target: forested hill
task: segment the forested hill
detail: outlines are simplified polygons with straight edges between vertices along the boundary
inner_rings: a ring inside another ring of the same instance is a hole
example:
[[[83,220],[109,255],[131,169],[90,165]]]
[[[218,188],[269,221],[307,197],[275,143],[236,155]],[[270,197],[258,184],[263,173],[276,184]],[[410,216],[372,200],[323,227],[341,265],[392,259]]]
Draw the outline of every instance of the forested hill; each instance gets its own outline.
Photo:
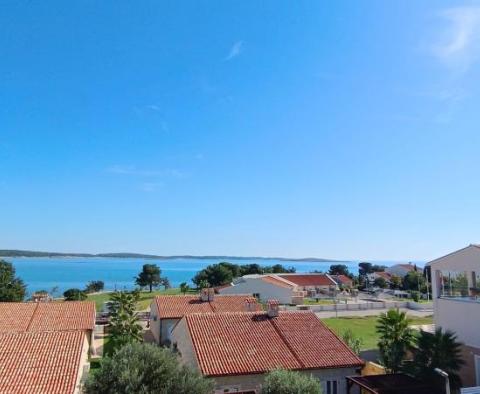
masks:
[[[273,257],[250,257],[228,256],[202,256],[186,255],[164,256],[147,254],[133,253],[102,253],[98,254],[78,253],[45,252],[36,251],[0,249],[0,256],[3,257],[99,257],[122,258],[139,258],[162,259],[184,258],[199,259],[239,260],[267,260],[292,261],[332,262],[338,260],[310,257],[312,258],[295,258]]]

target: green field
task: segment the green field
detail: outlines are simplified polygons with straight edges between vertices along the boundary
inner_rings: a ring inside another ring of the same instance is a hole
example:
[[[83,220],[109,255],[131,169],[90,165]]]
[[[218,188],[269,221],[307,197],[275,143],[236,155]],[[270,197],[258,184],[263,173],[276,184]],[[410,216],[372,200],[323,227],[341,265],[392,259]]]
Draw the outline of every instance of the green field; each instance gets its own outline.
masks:
[[[172,288],[167,290],[156,290],[151,293],[147,291],[142,291],[141,294],[139,303],[138,310],[145,310],[150,304],[153,298],[157,295],[177,295],[181,293],[179,288]],[[89,294],[87,300],[91,301],[95,301],[97,311],[101,311],[104,303],[110,299],[110,293],[106,292],[105,293],[93,294]]]
[[[362,350],[376,349],[379,338],[375,328],[377,321],[377,316],[369,316],[367,317],[349,317],[331,318],[321,319],[325,324],[336,332],[340,337],[349,328],[355,335],[363,340]],[[412,325],[429,324],[433,324],[433,319],[431,315],[427,317],[409,317]]]
[[[317,299],[319,300],[313,299],[308,299],[308,298],[304,300],[304,305],[330,305],[334,304],[334,301],[330,299]]]

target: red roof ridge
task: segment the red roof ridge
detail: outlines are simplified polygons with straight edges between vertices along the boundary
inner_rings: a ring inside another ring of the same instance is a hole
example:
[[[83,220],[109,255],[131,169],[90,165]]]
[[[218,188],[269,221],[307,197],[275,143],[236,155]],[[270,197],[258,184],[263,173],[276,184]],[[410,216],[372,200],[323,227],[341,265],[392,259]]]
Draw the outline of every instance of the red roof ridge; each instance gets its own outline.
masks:
[[[30,329],[30,328],[35,316],[38,309],[38,304],[40,303],[36,303],[35,308],[31,316],[27,326],[26,329],[27,333]]]

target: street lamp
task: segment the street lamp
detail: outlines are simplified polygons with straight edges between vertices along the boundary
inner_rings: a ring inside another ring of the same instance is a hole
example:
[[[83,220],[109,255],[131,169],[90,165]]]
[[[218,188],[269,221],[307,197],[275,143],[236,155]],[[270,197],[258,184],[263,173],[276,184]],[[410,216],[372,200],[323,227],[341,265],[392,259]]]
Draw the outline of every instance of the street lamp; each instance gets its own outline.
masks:
[[[449,375],[444,371],[438,368],[435,368],[435,372],[445,379],[445,386],[446,394],[450,394],[450,390]]]

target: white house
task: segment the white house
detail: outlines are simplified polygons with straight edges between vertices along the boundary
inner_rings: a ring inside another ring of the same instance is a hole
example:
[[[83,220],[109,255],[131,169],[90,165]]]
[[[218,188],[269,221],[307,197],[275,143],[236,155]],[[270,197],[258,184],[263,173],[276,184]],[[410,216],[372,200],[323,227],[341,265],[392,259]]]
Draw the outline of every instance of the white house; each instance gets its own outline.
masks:
[[[255,298],[248,294],[234,295],[216,295],[211,287],[210,289],[203,289],[200,295],[171,296],[157,296],[152,302],[150,307],[151,311],[150,316],[150,330],[156,342],[160,344],[168,344],[170,341],[171,332],[173,328],[184,315],[195,313],[210,313],[242,311],[256,311],[261,309]]]
[[[311,312],[296,311],[278,312],[278,303],[269,303],[267,312],[239,313],[198,314],[186,315],[174,328],[172,334],[172,347],[179,355],[183,363],[197,370],[205,376],[213,379],[215,384],[215,394],[233,393],[259,393],[266,373],[275,368],[300,371],[318,378],[325,394],[347,394],[346,376],[357,375],[364,363],[356,354]]]
[[[428,263],[432,272],[432,290],[434,302],[434,318],[435,326],[456,333],[458,340],[463,343],[463,357],[466,363],[461,372],[463,386],[480,386],[480,245],[471,245]]]
[[[268,274],[264,275],[247,275],[237,279],[231,286],[220,288],[218,290],[219,294],[251,294],[263,302],[273,299],[277,300],[282,304],[302,304],[304,296],[332,295],[338,286],[334,279],[326,274]]]

